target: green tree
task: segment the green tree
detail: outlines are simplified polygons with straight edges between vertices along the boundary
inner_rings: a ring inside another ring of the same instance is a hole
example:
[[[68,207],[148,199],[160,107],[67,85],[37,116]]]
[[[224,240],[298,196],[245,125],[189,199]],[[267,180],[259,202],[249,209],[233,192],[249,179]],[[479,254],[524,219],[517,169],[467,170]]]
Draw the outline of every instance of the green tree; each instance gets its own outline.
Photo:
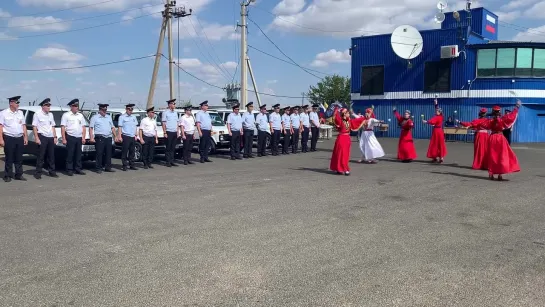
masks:
[[[350,86],[350,78],[337,75],[331,76],[326,76],[322,81],[318,82],[316,86],[311,86],[307,95],[311,103],[325,103],[329,104],[333,101],[338,101],[345,104],[350,108],[351,107]]]

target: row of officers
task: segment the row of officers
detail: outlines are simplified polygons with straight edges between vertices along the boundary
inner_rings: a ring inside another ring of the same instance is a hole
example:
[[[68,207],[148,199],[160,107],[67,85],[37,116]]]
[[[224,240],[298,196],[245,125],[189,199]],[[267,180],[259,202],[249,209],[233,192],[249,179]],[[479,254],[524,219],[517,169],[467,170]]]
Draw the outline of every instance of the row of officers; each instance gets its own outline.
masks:
[[[89,126],[89,140],[87,141],[86,121],[79,109],[79,99],[74,99],[67,104],[71,110],[63,114],[60,122],[62,142],[66,147],[66,170],[68,176],[85,175],[82,169],[82,146],[89,142],[95,145],[96,154],[95,165],[95,173],[114,172],[111,161],[114,141],[122,144],[122,171],[135,170],[135,142],[142,143],[142,158],[145,170],[153,167],[155,145],[159,143],[157,132],[158,127],[153,106],[146,110],[148,115],[139,122],[133,113],[134,104],[125,105],[126,112],[119,117],[117,130],[107,110],[108,104],[98,104],[99,112],[91,118]],[[240,105],[235,105],[227,120],[227,127],[231,142],[231,159],[241,159],[240,150],[244,146],[243,158],[255,158],[252,150],[254,130],[256,126],[258,133],[257,157],[266,156],[266,140],[270,132],[272,155],[277,156],[279,152],[280,135],[284,135],[283,154],[287,154],[291,142],[291,153],[298,153],[299,136],[302,135],[301,152],[309,152],[308,145],[309,133],[312,133],[310,151],[316,151],[320,122],[318,115],[318,105],[313,105],[311,112],[307,106],[303,106],[299,115],[299,107],[285,108],[282,116],[278,104],[273,106],[273,112],[269,115],[265,105],[260,107],[260,113],[254,118],[253,111],[253,102],[246,104],[247,112],[240,114]],[[212,119],[208,111],[208,100],[200,104],[201,110],[193,117],[190,106],[185,108],[185,114],[180,117],[175,109],[176,99],[168,100],[168,109],[162,112],[161,125],[165,139],[166,167],[178,166],[174,162],[176,145],[183,140],[183,165],[191,164],[191,150],[193,146],[194,134],[199,133],[199,141],[200,163],[212,162],[208,156],[213,130]],[[0,112],[0,147],[4,147],[5,157],[5,166],[4,181],[9,183],[12,179],[24,181],[22,165],[23,147],[28,144],[28,136],[23,113],[18,109],[21,96],[8,98],[10,107]],[[46,98],[39,105],[42,109],[34,115],[32,122],[34,138],[39,150],[34,177],[40,180],[46,162],[49,176],[57,178],[55,163],[55,147],[58,141],[55,119],[50,111],[50,99]]]

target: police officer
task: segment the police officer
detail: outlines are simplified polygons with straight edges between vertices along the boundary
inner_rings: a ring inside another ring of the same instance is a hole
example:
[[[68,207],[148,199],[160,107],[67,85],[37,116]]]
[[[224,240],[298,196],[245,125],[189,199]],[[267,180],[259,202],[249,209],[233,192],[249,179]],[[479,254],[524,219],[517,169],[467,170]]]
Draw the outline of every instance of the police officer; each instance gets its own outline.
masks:
[[[207,112],[208,108],[208,101],[205,101],[200,104],[201,110],[196,113],[196,120],[197,128],[200,138],[199,148],[200,154],[200,162],[203,163],[208,162],[212,162],[208,157],[209,150],[211,145],[212,125],[212,120],[210,114]]]
[[[176,99],[172,99],[167,101],[168,105],[168,110],[162,111],[162,126],[164,134],[166,138],[166,147],[165,151],[166,165],[168,167],[175,166],[179,166],[174,163],[175,152],[179,134],[178,131],[178,127],[179,115],[175,108],[176,102],[175,104]]]
[[[241,136],[243,135],[242,124],[242,118],[239,112],[240,108],[240,104],[235,104],[232,108],[234,113],[230,113],[227,119],[227,127],[229,134],[231,138],[230,145],[230,150],[231,160],[242,159],[240,155],[241,141]]]
[[[278,147],[280,140],[280,135],[284,128],[281,115],[279,113],[281,105],[277,104],[272,106],[274,111],[269,117],[269,120],[271,136],[271,151],[273,156],[278,156]]]
[[[284,108],[284,114],[282,115],[283,135],[284,135],[282,153],[288,156],[289,152],[288,150],[292,134],[293,134],[293,128],[291,124],[290,112],[291,108],[289,106]]]
[[[302,131],[302,126],[300,117],[299,112],[299,107],[296,106],[292,108],[292,113],[290,116],[291,123],[292,129],[292,153],[296,154],[298,152],[299,138],[300,135]]]
[[[112,139],[116,134],[115,128],[111,116],[107,112],[108,104],[98,104],[99,110],[98,114],[96,114],[91,118],[89,128],[90,142],[95,144],[96,153],[95,166],[95,172],[101,175],[104,165],[104,170],[107,172],[114,172],[111,161],[113,152]],[[119,141],[117,137],[114,141]]]
[[[27,181],[23,176],[22,159],[23,149],[28,143],[27,129],[25,124],[23,112],[18,110],[19,106],[19,100],[22,96],[17,96],[8,98],[10,107],[0,112],[0,146],[4,147],[5,159],[5,173],[3,178],[5,182],[10,182],[13,177],[16,180]],[[15,167],[15,176],[13,176],[13,164]]]
[[[255,125],[255,118],[253,112],[254,109],[253,102],[249,102],[246,106],[247,111],[242,115],[243,123],[244,148],[243,158],[254,158],[254,155],[252,153],[253,141]]]
[[[192,107],[187,105],[184,109],[185,113],[182,117],[181,115],[179,126],[180,126],[181,134],[183,142],[183,153],[184,165],[193,164],[191,160],[191,151],[193,147],[193,143],[195,130],[195,120],[192,114]]]
[[[86,143],[86,129],[85,124],[86,122],[84,116],[79,111],[79,99],[73,99],[68,104],[70,107],[70,111],[64,113],[61,119],[61,126],[62,142],[66,147],[67,151],[66,164],[67,176],[73,176],[75,169],[75,173],[81,175],[86,175],[82,170],[82,145]]]
[[[303,107],[302,105],[302,112],[300,115],[301,122],[302,126],[302,133],[301,148],[301,152],[306,153],[308,152],[308,141],[310,129],[310,123],[308,105],[304,105]]]
[[[269,129],[270,131],[268,116],[266,107],[266,103],[260,107],[260,114],[257,115],[255,119],[258,131],[257,154],[258,157],[266,156],[266,140],[269,135]]]
[[[122,170],[126,172],[129,166],[131,170],[137,170],[134,164],[135,152],[136,140],[137,142],[138,122],[136,116],[132,115],[134,104],[127,104],[125,107],[126,112],[119,117],[118,122],[118,141],[120,140],[122,143],[122,152],[121,156],[122,160]]]
[[[152,164],[154,157],[155,145],[158,144],[157,128],[157,124],[154,111],[154,107],[146,109],[147,116],[141,120],[139,130],[139,138],[142,145],[142,156],[144,167],[144,169],[153,168]]]
[[[309,117],[310,122],[311,126],[311,147],[310,151],[312,152],[316,151],[316,146],[319,135],[320,119],[319,121],[318,111],[319,105],[317,104],[313,104],[312,107],[312,112],[310,112]]]
[[[49,167],[49,175],[52,177],[58,177],[55,170],[55,164],[54,149],[57,142],[57,139],[55,127],[55,121],[53,116],[50,112],[50,98],[46,98],[38,105],[42,107],[41,111],[36,112],[33,117],[32,122],[34,138],[36,143],[39,147],[39,153],[36,164],[36,170],[34,176],[37,179],[41,179],[43,166],[46,155],[47,155],[47,160]]]

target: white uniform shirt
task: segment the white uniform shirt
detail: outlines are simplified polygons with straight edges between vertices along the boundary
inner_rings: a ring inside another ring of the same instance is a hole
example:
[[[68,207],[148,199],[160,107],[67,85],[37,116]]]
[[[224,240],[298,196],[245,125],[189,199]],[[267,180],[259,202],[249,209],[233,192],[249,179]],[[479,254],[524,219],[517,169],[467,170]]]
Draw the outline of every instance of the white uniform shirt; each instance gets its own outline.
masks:
[[[70,111],[65,113],[64,113],[61,119],[61,126],[65,126],[66,132],[69,135],[73,137],[82,137],[83,127],[85,124],[85,120],[83,115],[79,111],[75,114]]]
[[[54,120],[53,114],[49,111],[47,114],[42,111],[39,111],[34,114],[33,118],[32,125],[37,128],[38,133],[44,136],[45,137],[51,137],[55,136],[53,134],[52,127],[55,127],[56,124]]]
[[[184,132],[186,134],[194,134],[195,128],[195,121],[193,117],[194,116],[188,116],[184,114],[180,119],[180,121],[179,126],[183,126]]]
[[[151,118],[147,116],[141,120],[140,125],[140,130],[142,130],[143,135],[149,137],[154,137],[156,136],[157,126],[157,122],[155,118]]]
[[[3,127],[3,133],[9,136],[14,137],[19,137],[23,136],[24,115],[22,111],[18,110],[15,112],[13,112],[8,108],[0,112],[0,123]]]

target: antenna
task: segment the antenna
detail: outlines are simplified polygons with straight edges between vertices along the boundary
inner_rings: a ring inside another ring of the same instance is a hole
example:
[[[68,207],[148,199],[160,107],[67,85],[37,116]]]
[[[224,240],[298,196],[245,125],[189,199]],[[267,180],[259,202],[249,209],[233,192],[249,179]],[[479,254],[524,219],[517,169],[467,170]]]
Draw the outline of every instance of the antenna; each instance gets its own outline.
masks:
[[[408,68],[413,67],[409,60],[413,59],[419,55],[422,51],[423,47],[423,41],[422,37],[417,29],[409,25],[403,25],[396,28],[393,32],[391,36],[391,46],[393,50],[396,55],[403,59],[408,60]]]
[[[441,12],[439,12],[435,14],[434,19],[435,23],[440,24],[445,20],[445,14]]]
[[[448,6],[448,4],[446,2],[440,1],[437,4],[437,9],[441,11],[441,12],[447,8]]]

